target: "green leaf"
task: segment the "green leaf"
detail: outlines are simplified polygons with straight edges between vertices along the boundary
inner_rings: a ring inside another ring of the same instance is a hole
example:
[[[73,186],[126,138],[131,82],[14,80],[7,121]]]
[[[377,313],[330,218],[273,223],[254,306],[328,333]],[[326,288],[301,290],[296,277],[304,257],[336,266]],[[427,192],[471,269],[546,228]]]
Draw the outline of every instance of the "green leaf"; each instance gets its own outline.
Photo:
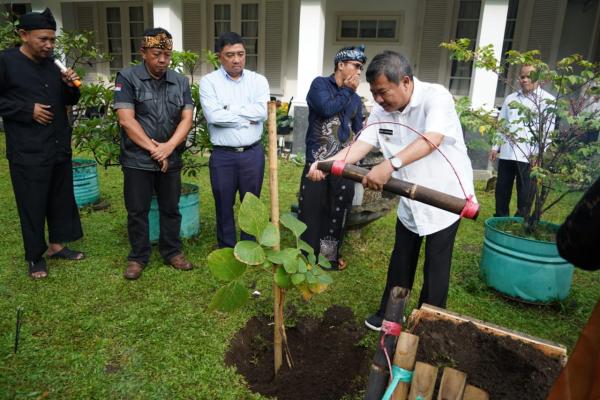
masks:
[[[246,265],[235,258],[233,249],[229,248],[223,248],[211,252],[208,257],[208,266],[214,277],[222,281],[229,282],[241,276],[246,271]]]
[[[317,262],[317,260],[314,254],[310,253],[309,253],[307,258],[309,263],[312,265],[315,265]]]
[[[305,273],[306,281],[310,284],[314,284],[318,282],[317,278],[313,273],[309,271],[310,272]]]
[[[290,275],[286,273],[285,269],[281,266],[279,266],[275,272],[274,275],[274,280],[277,285],[282,288],[287,289],[291,287],[292,286],[292,282],[290,278]]]
[[[247,289],[237,281],[235,281],[219,289],[213,297],[209,309],[212,310],[217,310],[227,312],[233,311],[243,306],[249,300],[249,293]]]
[[[246,193],[239,210],[238,221],[240,228],[245,232],[256,237],[259,237],[260,233],[264,230],[269,221],[268,210],[264,204],[254,195],[251,193]]]
[[[298,238],[307,228],[306,224],[305,224],[290,213],[286,213],[281,216],[280,221],[282,225],[291,230],[295,237]]]
[[[314,254],[314,250],[313,249],[308,243],[301,239],[298,239],[297,242],[297,247],[301,250],[305,251],[308,255]]]
[[[272,247],[278,244],[280,239],[279,230],[271,223],[267,223],[259,238],[259,243],[263,246]]]
[[[294,273],[296,274],[291,275],[291,280],[294,285],[297,285],[301,283],[305,280],[305,274],[298,273]]]
[[[306,262],[303,257],[299,257],[298,260],[298,272],[300,273],[304,273],[308,271]]]
[[[286,259],[295,258],[300,253],[298,249],[292,248],[284,248],[283,250],[277,251],[267,250],[266,254],[271,262],[275,264],[283,264]]]
[[[257,243],[252,241],[239,241],[236,245],[234,249],[234,254],[237,259],[242,262],[251,265],[259,265],[263,263],[266,259],[265,253],[261,246]]]
[[[330,275],[325,272],[323,272],[317,275],[317,280],[322,283],[329,284],[333,283],[333,280]]]
[[[327,268],[331,268],[331,264],[329,260],[324,256],[321,254],[319,254],[318,264],[323,267]]]

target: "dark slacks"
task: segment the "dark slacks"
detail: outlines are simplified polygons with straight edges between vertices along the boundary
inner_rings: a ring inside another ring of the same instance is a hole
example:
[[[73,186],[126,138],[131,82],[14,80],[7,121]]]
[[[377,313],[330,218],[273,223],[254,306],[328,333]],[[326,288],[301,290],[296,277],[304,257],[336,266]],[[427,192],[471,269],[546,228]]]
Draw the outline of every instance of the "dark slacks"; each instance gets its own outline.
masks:
[[[298,218],[307,225],[307,229],[300,237],[314,249],[315,255],[322,254],[331,262],[333,267],[337,267],[340,249],[342,245],[345,231],[345,225],[347,217],[351,208],[354,195],[354,183],[342,178],[330,174],[322,181],[314,182],[306,177],[311,165],[307,164],[303,170],[300,187]]]
[[[495,195],[496,209],[494,216],[498,217],[509,216],[509,205],[512,194],[513,185],[516,177],[517,207],[516,216],[522,216],[526,215],[528,209],[531,201],[529,188],[531,180],[530,177],[530,167],[529,163],[510,160],[506,160],[500,159],[498,163],[498,175],[496,183]]]
[[[381,301],[380,307],[377,313],[383,317],[391,289],[396,286],[412,289],[421,245],[424,237],[426,239],[425,250],[424,275],[423,285],[419,299],[418,306],[424,303],[444,308],[446,304],[449,284],[453,247],[460,220],[440,231],[426,236],[421,236],[405,228],[403,224],[397,219],[394,249],[389,263],[386,286]]]
[[[45,166],[29,166],[16,164],[9,162],[9,168],[20,221],[26,260],[36,262],[40,260],[47,249],[47,245],[45,237],[45,222],[48,226],[48,239],[50,243],[64,243],[80,239],[83,235],[81,224],[73,190],[73,177],[71,160]]]
[[[181,215],[178,207],[181,190],[181,176],[179,170],[165,173],[158,171],[149,171],[130,168],[123,168],[124,180],[124,200],[128,215],[127,223],[128,235],[131,248],[128,260],[138,262],[145,266],[148,262],[151,254],[151,245],[149,237],[149,222],[148,217],[153,193],[156,193],[159,210],[159,224],[160,228],[159,243],[159,251],[162,257],[166,261],[181,252],[180,228],[181,222]]]
[[[243,152],[235,152],[218,148],[213,149],[209,161],[210,177],[216,212],[216,228],[218,245],[220,248],[227,247],[234,247],[237,242],[236,235],[236,229],[233,209],[238,191],[241,201],[248,192],[259,197],[263,181],[265,159],[263,147],[259,144]],[[242,231],[240,235],[241,240],[253,240],[252,236]]]

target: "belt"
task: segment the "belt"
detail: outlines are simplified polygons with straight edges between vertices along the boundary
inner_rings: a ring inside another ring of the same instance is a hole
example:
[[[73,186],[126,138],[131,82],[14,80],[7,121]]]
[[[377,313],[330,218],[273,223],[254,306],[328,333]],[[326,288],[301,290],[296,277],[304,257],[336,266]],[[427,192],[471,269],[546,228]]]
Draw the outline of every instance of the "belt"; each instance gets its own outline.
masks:
[[[260,144],[262,142],[259,140],[247,146],[242,146],[238,147],[228,146],[213,145],[213,149],[221,149],[227,151],[235,152],[240,153],[251,149]]]

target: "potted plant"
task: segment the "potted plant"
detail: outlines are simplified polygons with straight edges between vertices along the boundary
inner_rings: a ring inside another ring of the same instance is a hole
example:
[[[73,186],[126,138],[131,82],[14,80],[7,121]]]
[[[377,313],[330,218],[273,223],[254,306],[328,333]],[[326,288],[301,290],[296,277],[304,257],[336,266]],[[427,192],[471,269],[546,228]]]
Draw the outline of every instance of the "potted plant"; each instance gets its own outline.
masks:
[[[530,184],[528,190],[530,201],[523,217],[494,217],[485,221],[485,239],[480,267],[487,284],[507,295],[533,302],[547,302],[563,299],[568,295],[574,268],[559,256],[554,238],[558,226],[543,220],[542,215],[571,192],[585,190],[599,174],[600,143],[588,140],[589,132],[600,129],[600,113],[597,105],[600,100],[600,63],[591,63],[577,54],[557,61],[555,69],[543,62],[536,50],[524,52],[508,51],[503,63],[494,58],[492,45],[471,50],[468,38],[441,44],[450,51],[453,58],[459,61],[473,62],[474,66],[495,72],[510,86],[510,81],[504,77],[504,71],[511,66],[531,65],[530,79],[556,95],[553,99],[531,96],[532,108],[513,101],[508,107],[519,116],[516,121],[527,127],[529,139],[521,138],[506,120],[497,118],[496,111],[482,108],[471,108],[467,98],[460,99],[457,106],[463,125],[486,136],[491,145],[504,141],[513,146],[524,142],[530,150],[524,154],[529,164]]]

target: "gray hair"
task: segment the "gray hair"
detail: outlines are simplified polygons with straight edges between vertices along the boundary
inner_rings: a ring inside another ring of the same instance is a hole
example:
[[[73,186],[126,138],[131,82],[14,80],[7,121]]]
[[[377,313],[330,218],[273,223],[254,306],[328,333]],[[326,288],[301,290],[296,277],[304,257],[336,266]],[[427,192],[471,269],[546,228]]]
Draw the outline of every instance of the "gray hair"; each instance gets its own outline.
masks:
[[[387,50],[375,56],[369,65],[366,72],[366,78],[369,83],[372,83],[378,76],[382,74],[386,77],[388,81],[398,84],[404,76],[408,76],[411,81],[413,79],[413,75],[411,66],[407,58],[401,54],[396,52]]]

